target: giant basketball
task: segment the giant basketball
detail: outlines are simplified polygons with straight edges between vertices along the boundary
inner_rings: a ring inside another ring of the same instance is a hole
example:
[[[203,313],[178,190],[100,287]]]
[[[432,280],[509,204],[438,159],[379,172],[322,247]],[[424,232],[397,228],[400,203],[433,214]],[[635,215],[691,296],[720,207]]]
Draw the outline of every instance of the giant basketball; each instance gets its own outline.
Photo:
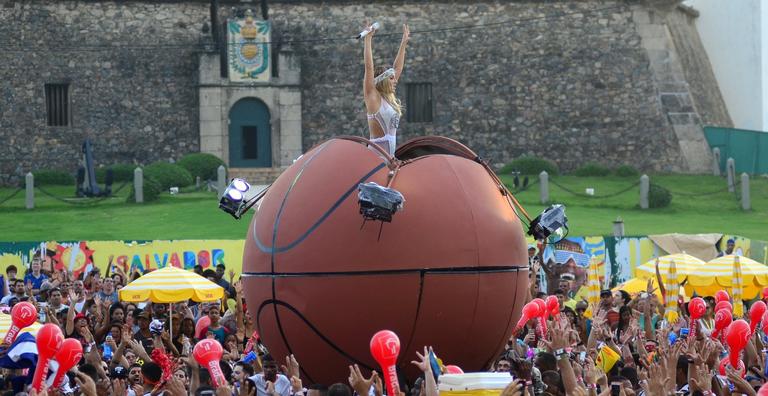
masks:
[[[402,342],[397,369],[413,374],[410,362],[425,345],[431,345],[446,364],[455,364],[467,371],[485,370],[503,349],[526,298],[528,281],[527,252],[522,226],[505,191],[472,151],[452,139],[428,137],[411,141],[398,149],[395,160],[363,139],[345,138],[331,139],[311,149],[283,172],[267,192],[250,224],[244,251],[243,278],[248,309],[266,346],[278,361],[291,352],[297,357],[306,383],[346,382],[350,363],[369,369],[377,367],[368,347],[372,335],[382,329],[394,331]],[[391,223],[365,220],[359,211],[358,183],[373,182],[398,190],[405,198],[404,208],[393,216]]]

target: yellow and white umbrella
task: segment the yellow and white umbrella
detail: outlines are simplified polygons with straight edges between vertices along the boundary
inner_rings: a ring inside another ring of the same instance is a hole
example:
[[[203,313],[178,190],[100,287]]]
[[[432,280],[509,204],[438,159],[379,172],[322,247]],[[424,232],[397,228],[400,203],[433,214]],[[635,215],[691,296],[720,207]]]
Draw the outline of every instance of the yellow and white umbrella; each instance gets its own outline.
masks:
[[[653,288],[655,289],[654,293],[658,300],[659,301],[664,301],[662,293],[655,276],[647,279],[635,278],[628,280],[618,285],[611,290],[614,291],[623,290],[631,295],[635,295],[646,292],[648,279],[652,280]],[[685,301],[689,300],[689,295],[688,291],[681,287],[678,294],[683,297]]]
[[[588,304],[588,308],[585,314],[586,317],[590,318],[593,313],[591,312],[591,308],[598,305],[600,301],[600,295],[601,287],[598,269],[598,261],[596,257],[591,257],[588,269],[587,300]]]
[[[733,276],[732,285],[733,309],[734,316],[739,317],[743,317],[744,314],[743,309],[742,294],[743,296],[743,279],[742,268],[739,256],[736,256],[733,262],[732,272]]]
[[[733,287],[734,281],[734,269],[737,259],[739,262],[741,274],[740,278],[742,285],[742,297],[749,300],[759,296],[763,288],[768,286],[768,266],[746,257],[742,257],[735,255],[726,255],[712,260],[708,262],[696,273],[689,276],[689,283],[699,295],[714,295],[718,290],[727,289]]]
[[[150,301],[154,303],[174,303],[190,299],[198,302],[215,301],[224,298],[224,288],[193,272],[170,266],[162,269],[154,271],[144,275],[125,286],[119,292],[119,297],[121,301],[138,302]],[[172,318],[172,305],[170,305],[170,313],[169,317]],[[172,329],[172,322],[170,328]]]
[[[676,260],[671,260],[668,269],[665,282],[666,295],[665,312],[665,319],[670,323],[676,322],[678,317],[678,305],[679,283],[677,276]]]
[[[224,297],[224,288],[193,272],[169,266],[162,269],[154,271],[144,275],[125,286],[119,292],[120,301],[139,302],[150,301],[154,303],[171,303],[183,301],[190,299],[198,302],[215,301]]]
[[[11,327],[12,321],[11,315],[2,313],[0,313],[0,339],[3,339],[6,335]],[[36,322],[32,324],[32,325],[22,329],[18,334],[25,333],[29,333],[36,337],[37,332],[42,325],[42,324]]]
[[[705,262],[693,256],[683,253],[675,254],[663,256],[650,260],[636,268],[637,277],[645,279],[656,276],[656,263],[658,260],[659,271],[663,283],[667,284],[667,275],[670,271],[670,267],[673,261],[676,269],[676,278],[679,283],[684,282],[691,275],[700,271]]]

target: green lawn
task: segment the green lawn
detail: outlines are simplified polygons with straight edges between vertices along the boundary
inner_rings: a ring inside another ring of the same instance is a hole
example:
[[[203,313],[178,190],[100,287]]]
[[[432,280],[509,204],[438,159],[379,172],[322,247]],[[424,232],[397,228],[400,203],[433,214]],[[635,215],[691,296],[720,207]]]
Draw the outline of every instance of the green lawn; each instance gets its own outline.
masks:
[[[238,221],[218,209],[216,195],[212,193],[198,192],[171,196],[166,194],[158,201],[143,205],[125,204],[126,188],[116,197],[88,206],[75,206],[52,199],[36,192],[36,209],[24,210],[24,191],[0,206],[0,241],[71,240],[230,239],[241,239],[245,237],[250,216]],[[651,177],[651,182],[664,186],[673,192],[674,197],[670,207],[645,211],[638,209],[638,187],[612,198],[586,198],[572,195],[550,183],[550,200],[566,204],[572,235],[612,235],[612,223],[618,215],[624,219],[626,235],[640,235],[675,232],[686,233],[730,233],[768,241],[768,179],[758,177],[751,182],[753,211],[743,212],[735,196],[726,192],[711,195],[683,196],[678,193],[705,193],[722,189],[725,185],[724,179],[706,176],[659,175]],[[595,195],[604,195],[622,190],[635,182],[635,178],[586,178],[563,176],[553,180],[569,189],[582,193],[588,187],[595,188]],[[515,195],[533,217],[545,207],[538,202],[539,186],[535,185],[528,190]],[[72,196],[73,187],[45,187],[57,196]],[[0,201],[11,193],[14,189],[0,189]],[[510,185],[512,179],[504,175],[503,180]]]

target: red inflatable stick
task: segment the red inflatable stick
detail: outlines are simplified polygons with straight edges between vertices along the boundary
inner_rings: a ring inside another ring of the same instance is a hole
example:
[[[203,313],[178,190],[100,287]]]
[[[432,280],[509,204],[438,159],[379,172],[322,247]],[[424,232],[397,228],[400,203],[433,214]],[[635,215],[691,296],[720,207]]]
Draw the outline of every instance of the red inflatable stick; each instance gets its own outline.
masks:
[[[445,366],[446,372],[446,374],[464,374],[464,371],[459,367],[455,365],[447,365]]]
[[[737,368],[740,361],[740,353],[750,339],[750,328],[748,323],[742,319],[733,321],[729,327],[725,335],[726,343],[730,346],[729,357],[731,366]]]
[[[721,309],[715,313],[715,319],[714,317],[715,326],[715,330],[712,334],[712,338],[721,339],[720,333],[724,331],[732,322],[732,313],[727,309]]]
[[[556,296],[548,296],[546,300],[546,304],[548,311],[549,315],[554,317],[558,319],[560,311],[559,301]]]
[[[220,361],[223,354],[223,349],[219,342],[214,339],[203,339],[196,344],[193,350],[193,356],[200,366],[207,368],[209,372],[215,388],[225,384],[226,381],[220,366]]]
[[[724,290],[720,290],[716,292],[715,297],[716,303],[719,303],[723,301],[730,302],[730,298],[729,294],[725,291]]]
[[[727,301],[721,301],[716,304],[715,308],[715,312],[717,312],[723,309],[727,309],[728,312],[732,314],[733,312],[733,308],[731,303]]]
[[[67,338],[62,342],[61,346],[55,356],[56,361],[59,363],[59,367],[54,378],[53,385],[54,383],[54,389],[59,389],[67,378],[65,374],[74,366],[79,363],[83,355],[83,351],[81,342],[72,338]]]
[[[524,306],[522,310],[521,317],[518,322],[515,328],[514,333],[515,333],[524,327],[527,322],[534,318],[539,317],[540,313],[540,309],[538,304],[533,301],[531,301]]]
[[[199,339],[206,338],[206,333],[207,329],[210,325],[211,321],[209,316],[205,315],[200,318],[197,322],[195,328],[195,337]]]
[[[33,388],[39,392],[42,390],[42,381],[47,375],[49,361],[59,350],[63,342],[63,336],[60,327],[50,323],[42,326],[38,331],[36,338],[36,343],[38,351],[38,360],[32,383]]]
[[[400,391],[396,368],[395,364],[400,351],[400,341],[398,337],[394,332],[387,330],[381,330],[372,337],[370,343],[370,352],[381,368],[383,376],[385,380],[387,391],[387,395],[399,395]]]
[[[766,304],[762,301],[757,301],[753,303],[749,310],[750,324],[750,334],[754,334],[756,329],[758,325],[762,320],[765,314],[767,309]]]
[[[34,305],[28,302],[20,302],[15,305],[11,311],[11,317],[12,323],[4,339],[4,343],[9,344],[13,342],[21,330],[22,329],[31,325],[34,323],[37,317],[37,311]]]
[[[531,301],[538,305],[539,309],[538,322],[539,334],[542,338],[546,337],[547,331],[547,325],[546,321],[548,316],[549,316],[546,302],[540,298],[536,298]]]
[[[706,304],[704,300],[700,297],[696,297],[691,299],[688,305],[688,309],[691,320],[690,329],[690,339],[695,341],[698,328],[698,321],[706,312]]]
[[[726,367],[730,364],[728,355],[720,361],[719,366],[719,371],[720,375],[725,376],[727,375],[726,371]],[[739,360],[737,362],[737,366],[733,366],[739,375],[741,375],[743,379],[746,374],[746,370],[743,361]]]

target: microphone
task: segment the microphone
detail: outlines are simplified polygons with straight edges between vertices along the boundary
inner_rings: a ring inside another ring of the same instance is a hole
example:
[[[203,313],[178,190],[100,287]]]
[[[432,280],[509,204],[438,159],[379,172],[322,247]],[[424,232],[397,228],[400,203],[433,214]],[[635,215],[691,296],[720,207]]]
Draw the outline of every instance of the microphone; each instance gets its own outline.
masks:
[[[361,32],[356,36],[356,39],[361,39],[368,35],[371,32],[379,29],[380,28],[380,24],[378,22],[374,22],[372,25]]]

